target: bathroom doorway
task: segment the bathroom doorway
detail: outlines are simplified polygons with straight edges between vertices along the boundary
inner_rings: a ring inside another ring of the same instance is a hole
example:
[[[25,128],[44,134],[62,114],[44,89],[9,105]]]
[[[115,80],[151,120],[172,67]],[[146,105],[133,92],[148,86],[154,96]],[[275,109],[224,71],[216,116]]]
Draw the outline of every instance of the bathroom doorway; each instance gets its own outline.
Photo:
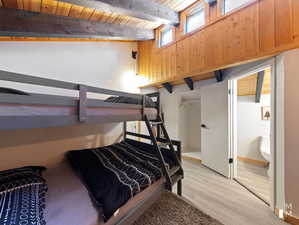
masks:
[[[271,118],[272,114],[271,107],[271,67],[267,67],[241,77],[239,77],[232,82],[233,89],[235,93],[233,93],[234,103],[232,107],[234,124],[234,133],[232,142],[234,142],[234,166],[233,178],[241,185],[261,200],[270,206],[272,190],[270,166],[272,162],[270,142],[271,131]]]

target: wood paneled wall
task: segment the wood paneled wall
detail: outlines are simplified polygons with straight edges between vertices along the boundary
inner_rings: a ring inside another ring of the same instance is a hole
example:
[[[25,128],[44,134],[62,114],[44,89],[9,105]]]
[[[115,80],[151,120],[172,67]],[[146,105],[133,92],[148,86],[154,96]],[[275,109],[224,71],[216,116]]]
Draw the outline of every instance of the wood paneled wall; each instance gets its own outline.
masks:
[[[150,80],[151,85],[158,85],[164,82],[170,82],[191,76],[201,77],[205,79],[213,75],[207,76],[209,72],[239,64],[271,56],[290,49],[299,47],[299,0],[254,0],[245,6],[226,15],[222,15],[221,10],[222,1],[218,0],[217,6],[210,7],[206,3],[206,25],[190,34],[183,34],[183,29],[184,23],[176,28],[176,37],[174,42],[162,48],[158,48],[156,41],[147,41],[139,42],[139,62],[138,72]],[[182,17],[185,12],[181,12]]]

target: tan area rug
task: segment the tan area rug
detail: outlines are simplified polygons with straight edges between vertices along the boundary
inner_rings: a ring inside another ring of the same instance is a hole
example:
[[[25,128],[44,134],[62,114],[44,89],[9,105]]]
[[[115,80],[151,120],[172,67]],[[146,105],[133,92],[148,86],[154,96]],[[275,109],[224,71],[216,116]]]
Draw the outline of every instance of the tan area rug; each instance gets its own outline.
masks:
[[[154,204],[151,208],[134,223],[134,225],[224,225],[188,203],[176,195],[168,192],[165,192],[161,197],[159,201]]]

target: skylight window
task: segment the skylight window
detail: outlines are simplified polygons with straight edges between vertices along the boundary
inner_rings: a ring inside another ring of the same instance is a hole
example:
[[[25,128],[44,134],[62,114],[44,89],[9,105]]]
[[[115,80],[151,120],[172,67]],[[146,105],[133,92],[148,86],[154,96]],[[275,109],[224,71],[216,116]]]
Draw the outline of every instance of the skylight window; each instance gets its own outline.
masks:
[[[201,8],[195,11],[195,12],[191,14],[186,17],[186,24],[185,33],[187,33],[191,32],[204,25],[205,23],[205,13],[204,8]]]
[[[160,41],[160,47],[164,46],[172,42],[173,40],[173,30],[172,28],[168,28],[166,29],[162,31],[161,30]]]
[[[239,8],[250,2],[254,1],[252,0],[224,0],[224,7],[223,11],[225,15],[226,14],[234,10],[235,9]]]

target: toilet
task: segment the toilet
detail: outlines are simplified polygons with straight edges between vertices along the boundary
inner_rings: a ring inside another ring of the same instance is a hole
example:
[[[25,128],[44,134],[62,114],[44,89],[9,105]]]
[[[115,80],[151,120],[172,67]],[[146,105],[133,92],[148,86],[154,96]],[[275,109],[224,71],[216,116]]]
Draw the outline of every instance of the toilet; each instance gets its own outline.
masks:
[[[260,146],[260,152],[264,158],[267,162],[270,162],[271,158],[270,143],[270,137],[268,136],[261,136],[260,139],[261,137]]]
[[[271,158],[270,141],[270,137],[268,136],[261,136],[260,143],[260,152],[265,160],[269,163],[270,163]],[[268,176],[270,175],[269,170],[270,166],[269,165],[267,172]]]

